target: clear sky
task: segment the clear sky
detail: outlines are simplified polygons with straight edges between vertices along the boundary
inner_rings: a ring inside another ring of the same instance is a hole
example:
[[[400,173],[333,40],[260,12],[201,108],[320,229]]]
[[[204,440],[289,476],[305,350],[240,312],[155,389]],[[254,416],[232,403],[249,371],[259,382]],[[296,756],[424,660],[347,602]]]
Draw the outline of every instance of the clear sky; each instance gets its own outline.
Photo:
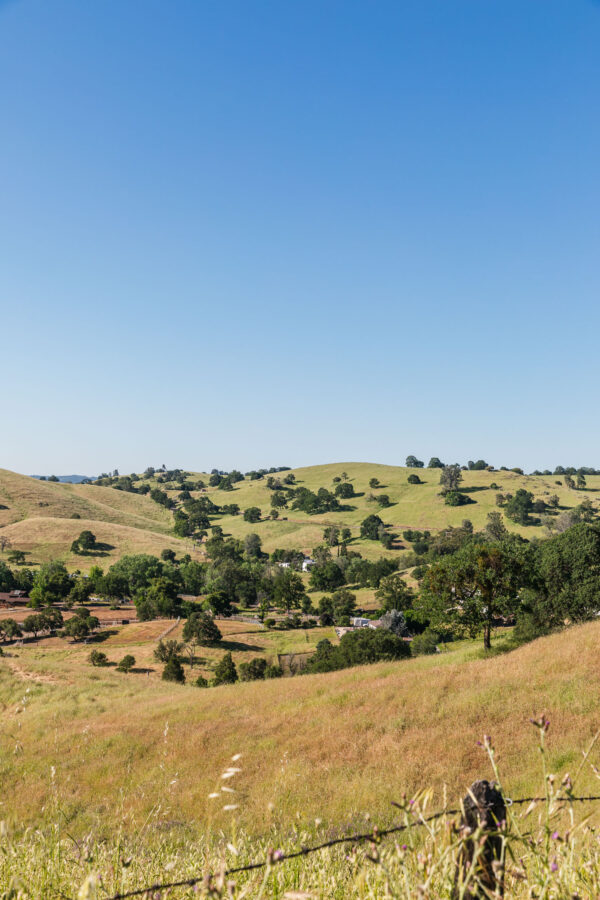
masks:
[[[161,464],[196,469],[310,464],[356,460],[402,464],[407,454],[463,462],[470,458],[526,468],[600,464],[600,423],[597,415],[600,273],[600,4],[587,0],[66,0],[0,0],[0,333],[2,436],[0,465],[23,472],[94,474],[117,467],[123,473]]]

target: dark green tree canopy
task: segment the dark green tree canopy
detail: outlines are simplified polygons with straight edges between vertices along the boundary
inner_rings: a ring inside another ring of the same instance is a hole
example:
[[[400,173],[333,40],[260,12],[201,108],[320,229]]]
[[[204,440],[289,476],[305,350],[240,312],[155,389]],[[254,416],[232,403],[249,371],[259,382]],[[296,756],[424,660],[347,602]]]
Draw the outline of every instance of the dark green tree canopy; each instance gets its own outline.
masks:
[[[361,537],[373,540],[378,540],[380,536],[379,531],[380,526],[383,526],[383,520],[378,516],[374,514],[365,518],[361,524],[360,531]]]
[[[420,605],[434,626],[438,624],[446,626],[451,621],[474,634],[483,629],[485,649],[489,649],[491,645],[491,630],[494,618],[500,615],[514,615],[520,606],[518,592],[527,582],[528,572],[534,567],[525,545],[517,540],[506,541],[489,544],[472,541],[464,545],[453,555],[444,557],[430,567],[424,576],[421,585]]]
[[[200,646],[216,646],[222,641],[222,635],[218,627],[210,613],[202,612],[200,613],[194,613],[186,620],[183,631],[183,637],[185,641],[190,641],[195,639]]]
[[[566,620],[578,622],[594,617],[600,610],[600,526],[581,523],[539,545],[539,574],[542,582],[538,587],[537,604],[544,609],[539,613],[550,627],[562,624]]]
[[[528,525],[531,521],[530,512],[532,511],[533,503],[533,494],[522,488],[517,490],[514,496],[505,504],[505,513],[507,517],[516,523],[523,525]]]
[[[215,667],[212,685],[217,686],[225,684],[234,684],[238,679],[238,674],[231,652],[227,652]]]
[[[30,592],[31,605],[35,607],[60,603],[70,592],[73,584],[65,566],[61,562],[55,561],[43,565],[35,575],[33,586]]]

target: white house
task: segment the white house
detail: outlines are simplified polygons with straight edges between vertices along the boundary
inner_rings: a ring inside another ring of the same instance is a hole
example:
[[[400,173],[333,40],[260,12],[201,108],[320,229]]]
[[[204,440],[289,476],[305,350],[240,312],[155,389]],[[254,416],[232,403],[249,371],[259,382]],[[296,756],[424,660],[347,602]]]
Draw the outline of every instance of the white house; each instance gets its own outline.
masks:
[[[309,571],[315,564],[314,560],[308,557],[305,557],[302,563],[302,571],[305,572]]]

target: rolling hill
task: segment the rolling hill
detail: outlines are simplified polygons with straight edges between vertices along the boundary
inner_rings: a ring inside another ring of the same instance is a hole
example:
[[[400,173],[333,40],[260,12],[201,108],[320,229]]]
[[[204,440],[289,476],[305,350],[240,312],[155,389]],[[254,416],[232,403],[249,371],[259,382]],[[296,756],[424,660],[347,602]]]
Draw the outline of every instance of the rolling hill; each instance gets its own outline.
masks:
[[[477,743],[485,732],[493,737],[506,789],[516,797],[539,789],[541,778],[536,733],[529,720],[544,713],[551,719],[546,763],[553,773],[576,772],[580,753],[598,729],[600,623],[592,623],[537,640],[510,653],[483,659],[476,648],[450,650],[437,656],[359,667],[334,673],[205,689],[168,684],[141,671],[126,676],[112,668],[94,669],[87,661],[89,647],[53,639],[16,649],[0,661],[0,690],[4,785],[19,785],[3,815],[16,823],[38,822],[56,789],[61,793],[61,812],[70,829],[99,831],[143,821],[157,803],[165,804],[158,818],[200,828],[210,822],[218,828],[227,820],[207,799],[228,759],[240,752],[242,772],[236,782],[239,821],[253,833],[264,833],[273,821],[286,828],[299,810],[305,823],[319,816],[332,825],[351,822],[368,812],[384,819],[391,815],[390,800],[430,786],[440,802],[445,787],[452,799],[477,777],[490,777],[489,761]],[[103,646],[111,660],[119,660],[125,651],[148,661],[161,623],[124,626]],[[232,634],[230,642],[262,641],[261,634]],[[587,768],[577,786],[580,791],[590,787],[596,776]],[[597,749],[590,762],[599,763]]]
[[[213,524],[220,524],[226,533],[241,538],[253,531],[260,536],[264,551],[298,548],[308,553],[321,541],[326,525],[349,527],[352,534],[351,547],[367,558],[400,554],[409,547],[400,539],[403,529],[438,531],[448,525],[457,526],[467,517],[476,530],[484,528],[489,512],[496,510],[496,493],[515,493],[520,487],[532,492],[535,498],[546,500],[555,493],[562,509],[574,508],[587,498],[596,512],[600,507],[600,476],[589,476],[584,490],[570,490],[560,476],[528,476],[509,471],[464,471],[461,489],[470,500],[465,506],[447,507],[440,493],[439,469],[419,469],[364,463],[337,463],[294,469],[295,485],[316,491],[321,487],[333,490],[333,479],[345,473],[356,495],[344,502],[344,510],[311,516],[299,510],[281,509],[279,519],[270,518],[270,492],[264,479],[238,482],[230,492],[210,487],[204,495],[194,491],[192,496],[209,496],[218,506],[235,503],[243,510],[256,505],[262,512],[261,522],[246,523],[242,515],[214,517]],[[70,543],[84,527],[91,529],[102,541],[115,547],[109,553],[110,562],[129,552],[158,552],[165,547],[202,556],[193,543],[173,535],[173,514],[151,500],[149,496],[96,485],[46,482],[0,469],[0,527],[16,549],[26,550],[33,564],[56,556],[74,568],[87,568],[105,557],[75,556],[70,553]],[[380,516],[391,531],[400,537],[394,549],[386,551],[379,542],[360,538],[360,522],[373,512]],[[509,530],[530,537],[546,537],[545,528],[518,525],[504,519]],[[149,485],[163,488],[177,502],[180,487],[149,480]],[[381,509],[376,501],[381,494],[388,495],[391,506]],[[418,474],[422,484],[408,484],[408,475]],[[192,473],[192,477],[209,481],[206,473]],[[373,477],[381,483],[376,490],[368,486]]]

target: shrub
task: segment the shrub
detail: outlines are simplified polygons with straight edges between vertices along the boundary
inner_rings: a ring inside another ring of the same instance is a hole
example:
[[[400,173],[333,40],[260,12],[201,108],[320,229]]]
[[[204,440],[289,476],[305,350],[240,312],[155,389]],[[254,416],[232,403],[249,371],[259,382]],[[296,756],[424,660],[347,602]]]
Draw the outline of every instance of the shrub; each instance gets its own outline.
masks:
[[[445,503],[446,505],[454,507],[467,504],[469,502],[469,498],[464,494],[458,491],[448,491],[445,495]]]
[[[92,650],[88,658],[90,663],[94,666],[103,667],[108,665],[108,660],[107,655],[103,652],[96,650]]]
[[[308,662],[304,671],[308,673],[332,671],[358,665],[372,663],[382,660],[395,660],[409,657],[411,653],[409,644],[400,637],[388,630],[367,628],[349,632],[343,636],[338,646],[334,646],[326,639],[318,643],[315,653]]]
[[[264,677],[266,679],[278,678],[283,676],[283,672],[282,668],[278,665],[267,665],[265,670]]]
[[[121,660],[118,664],[117,669],[118,671],[128,673],[132,669],[135,664],[135,657],[130,654],[126,654]]]
[[[422,482],[418,475],[414,474],[410,474],[407,479],[407,483],[412,484],[422,484]]]
[[[171,656],[165,666],[162,673],[162,680],[174,682],[182,684],[185,682],[185,674],[181,663],[176,656]]]
[[[241,681],[247,681],[260,680],[265,678],[265,674],[267,667],[267,661],[263,658],[257,657],[249,662],[240,664],[239,669],[239,676]]]
[[[238,679],[238,674],[231,652],[227,652],[219,662],[215,668],[214,672],[213,685],[215,686],[235,683]]]
[[[411,651],[413,655],[422,655],[435,654],[437,651],[437,644],[440,639],[439,635],[435,632],[427,628],[423,633],[415,636],[411,643]]]
[[[194,685],[201,688],[206,688],[209,684],[206,678],[205,678],[201,675],[199,675],[196,680],[195,679]]]

